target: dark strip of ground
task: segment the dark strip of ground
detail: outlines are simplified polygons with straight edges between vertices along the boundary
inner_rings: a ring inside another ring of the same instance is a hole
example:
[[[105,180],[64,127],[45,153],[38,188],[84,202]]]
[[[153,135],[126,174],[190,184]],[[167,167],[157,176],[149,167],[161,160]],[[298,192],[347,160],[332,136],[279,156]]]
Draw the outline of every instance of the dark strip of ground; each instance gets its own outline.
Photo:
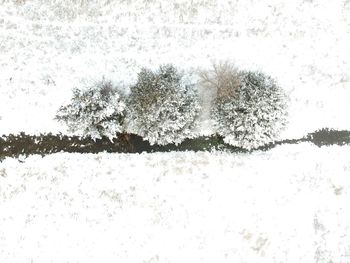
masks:
[[[188,150],[197,151],[223,150],[233,152],[249,152],[241,148],[233,147],[224,143],[223,138],[219,136],[201,137],[191,139],[187,139],[182,143],[178,145],[171,144],[165,146],[151,145],[139,136],[132,134],[120,134],[112,142],[107,138],[94,140],[88,137],[83,138],[76,136],[68,136],[60,134],[52,134],[28,135],[24,133],[14,135],[2,136],[0,139],[0,160],[6,157],[17,157],[21,155],[27,156],[34,154],[45,155],[58,152],[95,153],[106,151],[107,152],[130,153],[153,152],[184,151]],[[286,144],[295,144],[303,142],[310,142],[320,147],[327,145],[341,145],[350,144],[350,131],[342,130],[342,131],[330,129],[321,129],[299,139],[277,141],[255,149],[265,151],[273,148],[279,145]]]

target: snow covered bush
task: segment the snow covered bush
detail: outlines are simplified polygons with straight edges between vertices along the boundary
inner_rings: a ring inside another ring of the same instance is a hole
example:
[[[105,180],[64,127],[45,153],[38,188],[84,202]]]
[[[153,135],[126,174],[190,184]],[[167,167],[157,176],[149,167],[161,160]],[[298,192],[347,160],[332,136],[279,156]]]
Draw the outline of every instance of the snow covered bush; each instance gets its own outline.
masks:
[[[125,114],[125,105],[122,94],[108,81],[102,80],[94,85],[84,89],[74,89],[72,98],[70,104],[60,107],[56,116],[56,120],[66,123],[70,131],[77,135],[86,136],[90,136],[94,139],[101,138],[105,136],[112,140],[118,133],[123,131],[123,125]]]
[[[266,144],[275,141],[286,124],[287,110],[286,96],[282,89],[276,83],[272,78],[259,72],[243,71],[238,72],[234,70],[229,78],[223,81],[227,85],[217,85],[217,96],[213,103],[211,111],[211,117],[214,121],[214,125],[218,134],[224,137],[224,141],[231,145],[244,148],[250,150]],[[220,79],[212,83],[222,83]],[[227,72],[224,76],[230,76]]]
[[[158,71],[154,72],[148,69],[142,69],[138,76],[137,83],[131,87],[128,102],[128,112],[127,116],[128,127],[128,131],[138,135],[149,141],[151,145],[155,144],[162,145],[173,143],[177,144],[181,143],[184,139],[193,137],[193,130],[195,127],[200,108],[197,93],[193,85],[184,82],[183,74],[179,73],[175,67],[171,65],[165,65],[159,67]]]

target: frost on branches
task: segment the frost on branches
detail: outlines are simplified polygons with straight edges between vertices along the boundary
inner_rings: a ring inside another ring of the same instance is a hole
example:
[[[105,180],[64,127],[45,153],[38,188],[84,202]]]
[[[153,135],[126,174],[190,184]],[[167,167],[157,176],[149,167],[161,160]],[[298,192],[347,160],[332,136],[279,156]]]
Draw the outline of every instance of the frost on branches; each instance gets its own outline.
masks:
[[[122,127],[124,118],[125,104],[121,99],[121,95],[111,83],[103,80],[95,85],[84,89],[74,89],[72,98],[70,104],[61,107],[56,115],[56,119],[67,124],[69,131],[81,136],[90,136],[94,139],[102,138],[104,136],[108,137],[111,141],[118,134],[116,133],[122,132]]]
[[[231,145],[244,148],[250,150],[266,144],[275,141],[286,124],[287,110],[286,96],[282,89],[278,86],[272,78],[261,73],[257,72],[238,72],[237,77],[238,82],[235,86],[235,91],[227,96],[217,96],[211,114],[218,134],[224,137],[224,141]]]
[[[138,76],[137,84],[131,87],[128,104],[128,131],[137,134],[150,142],[151,145],[156,144],[163,145],[171,143],[179,144],[186,138],[193,138],[193,132],[199,112],[200,108],[197,94],[192,85],[186,85],[183,80],[183,76],[171,65],[160,66],[157,72],[153,72],[147,69],[142,69]]]

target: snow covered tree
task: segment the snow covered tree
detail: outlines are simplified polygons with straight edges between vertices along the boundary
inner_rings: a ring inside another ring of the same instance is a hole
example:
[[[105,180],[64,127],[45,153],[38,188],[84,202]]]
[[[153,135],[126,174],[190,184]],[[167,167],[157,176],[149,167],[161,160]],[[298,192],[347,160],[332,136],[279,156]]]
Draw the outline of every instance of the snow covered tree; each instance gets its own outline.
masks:
[[[171,143],[179,144],[186,138],[193,137],[193,132],[200,109],[197,93],[193,85],[184,83],[183,75],[178,72],[174,66],[170,65],[163,65],[156,72],[146,69],[142,69],[138,76],[137,83],[131,87],[128,99],[128,113],[127,115],[128,131],[138,135],[149,141],[152,146],[154,144],[163,145]]]
[[[94,139],[101,138],[105,136],[112,140],[118,133],[123,131],[123,125],[125,114],[125,104],[123,101],[122,93],[115,88],[110,81],[102,80],[94,85],[84,89],[74,89],[72,98],[70,104],[60,107],[56,116],[56,120],[66,123],[70,131],[77,135],[84,136],[90,136]]]
[[[218,134],[224,137],[224,141],[231,145],[244,148],[250,150],[274,141],[278,138],[280,132],[286,124],[287,110],[286,95],[271,77],[265,75],[259,72],[242,71],[237,73],[234,77],[235,78],[232,87],[232,92],[219,93],[214,102],[211,112],[211,116],[214,121],[216,130]]]

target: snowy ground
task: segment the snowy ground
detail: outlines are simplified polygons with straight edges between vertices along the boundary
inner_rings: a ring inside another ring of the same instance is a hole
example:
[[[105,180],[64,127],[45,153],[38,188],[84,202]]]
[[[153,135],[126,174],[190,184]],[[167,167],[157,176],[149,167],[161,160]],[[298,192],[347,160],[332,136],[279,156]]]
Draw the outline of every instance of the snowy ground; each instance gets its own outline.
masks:
[[[289,138],[298,138],[319,128],[325,127],[343,129],[350,129],[350,122],[346,121],[350,107],[350,2],[346,0],[307,0],[285,1],[281,0],[255,1],[238,0],[232,1],[198,0],[187,1],[181,0],[168,1],[154,0],[102,0],[98,1],[70,0],[5,0],[0,6],[0,134],[24,131],[29,133],[66,131],[52,119],[58,107],[71,97],[71,89],[105,77],[110,78],[121,85],[126,86],[134,81],[141,66],[156,67],[162,63],[174,63],[182,68],[195,70],[208,67],[212,60],[229,59],[242,68],[261,69],[276,78],[291,96],[290,125],[282,137]]]
[[[138,262],[142,263],[171,262],[219,262],[297,262],[350,263],[350,146],[318,147],[305,143],[298,145],[283,145],[268,151],[249,154],[210,153],[100,154],[55,154],[44,157],[32,156],[26,159],[6,159],[0,163],[0,262],[22,263],[59,262]],[[319,128],[349,129],[350,95],[350,0],[245,1],[181,0],[166,1],[156,0],[2,0],[0,7],[0,135],[20,132],[33,133],[66,131],[52,119],[59,106],[71,97],[71,89],[105,77],[125,87],[133,82],[139,69],[143,66],[154,68],[160,64],[172,62],[184,69],[195,71],[209,66],[212,60],[230,60],[243,69],[261,69],[276,78],[290,95],[290,123],[282,138],[298,138]]]
[[[319,148],[306,144],[280,146],[266,153],[260,152],[249,154],[205,153],[105,154],[55,154],[44,157],[32,156],[24,160],[7,159],[0,164],[0,262],[153,262],[211,262],[294,262],[350,263],[350,161],[350,146],[336,146]]]

